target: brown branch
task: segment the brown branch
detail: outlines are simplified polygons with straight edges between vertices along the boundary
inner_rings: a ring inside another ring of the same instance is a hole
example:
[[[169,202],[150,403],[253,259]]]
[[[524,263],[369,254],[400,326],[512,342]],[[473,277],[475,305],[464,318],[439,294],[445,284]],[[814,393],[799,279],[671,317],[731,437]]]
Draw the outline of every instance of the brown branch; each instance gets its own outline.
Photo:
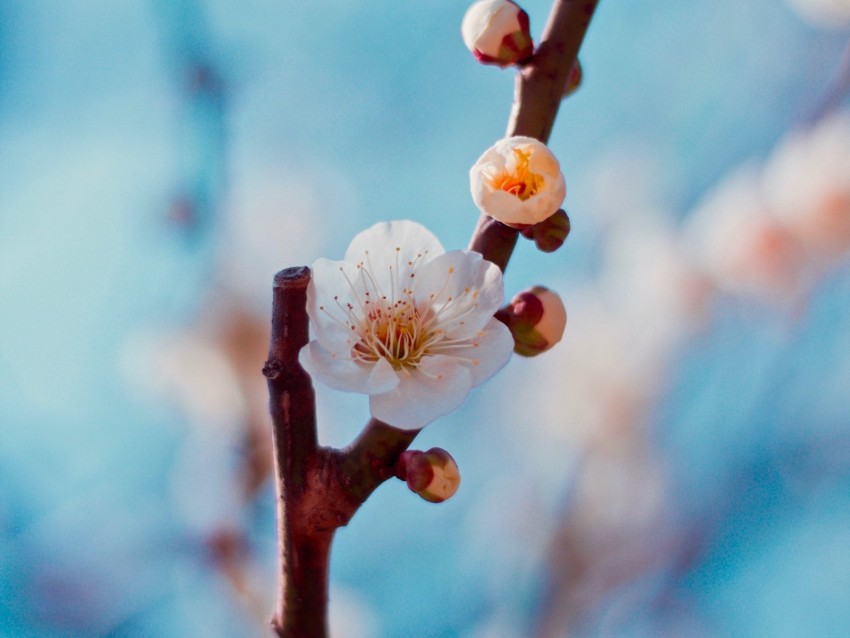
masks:
[[[334,529],[317,533],[308,528],[307,513],[314,498],[311,477],[321,462],[317,440],[315,414],[315,398],[310,378],[298,362],[298,352],[309,340],[309,326],[306,308],[306,292],[311,276],[310,270],[305,267],[285,269],[276,275],[274,283],[272,333],[268,360],[262,371],[268,380],[273,431],[277,501],[280,573],[280,588],[278,606],[271,624],[281,637],[323,638],[327,635],[326,618],[329,554]]]
[[[272,625],[280,638],[327,638],[327,609],[330,550],[336,528],[346,525],[357,510],[381,483],[393,476],[398,459],[419,432],[401,430],[372,418],[358,438],[343,451],[318,447],[315,417],[315,399],[310,378],[298,362],[298,352],[309,342],[309,321],[306,309],[306,291],[312,275],[307,267],[283,269],[275,278],[270,353],[263,372],[268,379],[273,429],[280,555],[280,587],[278,603]],[[515,100],[507,135],[527,135],[547,142],[568,76],[594,10],[597,0],[556,0],[538,52],[517,76]],[[519,232],[482,215],[469,246],[505,270]]]
[[[419,431],[403,431],[372,418],[356,441],[344,451],[319,447],[317,441],[314,394],[310,378],[298,362],[299,350],[309,342],[309,320],[306,310],[306,291],[312,275],[308,267],[283,269],[275,278],[272,317],[272,334],[268,360],[262,371],[268,380],[273,431],[277,499],[280,576],[278,603],[272,624],[280,638],[325,638],[327,634],[327,609],[330,551],[335,530],[346,524],[373,491],[393,474],[398,457],[410,444]]]
[[[528,136],[547,143],[564,93],[570,69],[575,62],[580,47],[599,0],[555,0],[539,46],[531,60],[521,69],[516,78],[514,101],[507,129],[506,136]],[[515,247],[519,232],[481,213],[468,248],[480,253],[504,271]]]

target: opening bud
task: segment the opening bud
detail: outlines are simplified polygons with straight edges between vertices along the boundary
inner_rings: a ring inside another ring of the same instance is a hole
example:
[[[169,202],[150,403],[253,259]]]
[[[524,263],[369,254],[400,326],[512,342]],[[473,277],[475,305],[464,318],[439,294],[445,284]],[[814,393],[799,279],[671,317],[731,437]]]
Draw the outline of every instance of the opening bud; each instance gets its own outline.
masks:
[[[515,342],[514,352],[523,356],[535,356],[550,349],[561,340],[567,323],[567,312],[558,294],[542,286],[535,286],[516,295],[509,304],[498,311],[495,317],[507,325],[511,331]]]
[[[571,226],[570,220],[567,214],[563,209],[559,209],[556,213],[539,223],[522,229],[521,234],[525,237],[534,241],[536,246],[541,252],[550,253],[555,251],[562,246],[570,232]]]
[[[523,62],[533,54],[533,43],[529,29],[528,14],[511,0],[480,0],[471,5],[464,16],[461,30],[464,43],[480,63],[493,64],[504,67]]]
[[[450,454],[442,448],[432,448],[425,452],[419,451],[406,451],[402,453],[396,466],[396,475],[400,480],[405,480],[410,490],[416,493],[424,500],[435,503],[443,502],[455,494],[460,484],[460,476],[458,466]]]

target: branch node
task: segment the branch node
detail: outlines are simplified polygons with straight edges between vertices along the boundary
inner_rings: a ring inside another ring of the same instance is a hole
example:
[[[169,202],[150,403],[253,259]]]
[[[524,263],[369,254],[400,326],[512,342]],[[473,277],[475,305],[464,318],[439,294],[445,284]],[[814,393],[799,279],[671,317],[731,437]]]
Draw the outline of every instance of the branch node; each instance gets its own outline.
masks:
[[[280,375],[283,369],[283,364],[277,359],[269,359],[264,365],[262,369],[262,374],[270,380],[277,379]]]

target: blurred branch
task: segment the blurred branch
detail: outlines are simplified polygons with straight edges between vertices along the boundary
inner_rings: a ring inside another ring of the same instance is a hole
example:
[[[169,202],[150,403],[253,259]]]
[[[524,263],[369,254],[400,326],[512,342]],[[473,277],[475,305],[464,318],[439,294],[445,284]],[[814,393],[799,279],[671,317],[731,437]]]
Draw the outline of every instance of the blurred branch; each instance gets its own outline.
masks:
[[[532,137],[547,143],[564,93],[568,78],[599,0],[555,0],[539,46],[531,60],[521,69],[516,78],[514,100],[506,135]],[[519,230],[507,226],[482,213],[468,248],[480,253],[504,271],[518,239]]]
[[[848,41],[825,94],[820,100],[809,119],[810,123],[815,123],[837,108],[850,90],[850,41]]]

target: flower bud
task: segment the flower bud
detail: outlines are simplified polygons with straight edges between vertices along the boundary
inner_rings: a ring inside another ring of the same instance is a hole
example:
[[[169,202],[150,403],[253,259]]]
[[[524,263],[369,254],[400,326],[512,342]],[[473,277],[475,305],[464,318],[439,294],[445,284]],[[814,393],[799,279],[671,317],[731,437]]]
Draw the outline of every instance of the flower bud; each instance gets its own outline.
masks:
[[[563,95],[563,99],[574,93],[581,85],[583,78],[583,70],[579,60],[577,58],[569,73]]]
[[[533,54],[533,43],[529,29],[528,14],[511,0],[480,0],[470,6],[463,18],[461,33],[464,42],[479,62],[486,64],[493,64],[504,67],[521,62]]]
[[[566,193],[565,183],[558,160],[545,144],[533,138],[521,136],[515,136],[500,140],[480,157],[470,170],[470,191],[476,206],[484,213],[504,224],[520,229],[541,222],[556,213],[563,203]]]
[[[521,230],[521,234],[525,237],[534,241],[538,249],[542,252],[549,253],[553,252],[562,246],[571,229],[571,224],[566,212],[560,208],[556,213],[543,221],[532,226],[529,226]]]
[[[432,448],[425,452],[417,451],[407,451],[401,454],[396,467],[396,475],[407,482],[408,487],[426,501],[437,503],[443,502],[455,494],[459,486],[460,478],[458,466],[450,454],[441,448]]]
[[[514,351],[523,356],[535,356],[550,349],[561,340],[567,323],[567,313],[559,296],[554,292],[542,286],[536,286],[516,295],[509,305],[496,312],[496,318],[504,322],[511,331],[515,341]]]

